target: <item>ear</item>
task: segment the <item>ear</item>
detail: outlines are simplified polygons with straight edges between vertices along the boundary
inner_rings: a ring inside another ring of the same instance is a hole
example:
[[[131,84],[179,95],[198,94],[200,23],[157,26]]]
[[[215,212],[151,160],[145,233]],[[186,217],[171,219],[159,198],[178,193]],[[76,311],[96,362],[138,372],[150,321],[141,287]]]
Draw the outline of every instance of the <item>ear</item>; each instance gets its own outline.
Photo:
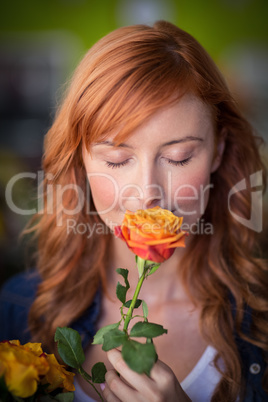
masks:
[[[223,154],[224,152],[226,140],[226,133],[227,135],[226,129],[223,129],[220,134],[217,145],[215,155],[214,153],[214,158],[212,162],[211,171],[211,173],[215,172],[219,167],[221,163]]]

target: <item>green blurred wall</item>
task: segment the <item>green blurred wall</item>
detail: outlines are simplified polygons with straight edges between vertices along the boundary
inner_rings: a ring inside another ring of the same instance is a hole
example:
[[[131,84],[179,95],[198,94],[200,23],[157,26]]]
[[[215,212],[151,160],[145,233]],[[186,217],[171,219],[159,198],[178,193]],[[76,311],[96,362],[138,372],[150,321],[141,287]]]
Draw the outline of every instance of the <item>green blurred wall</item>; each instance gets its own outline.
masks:
[[[56,30],[66,30],[72,32],[82,39],[82,45],[85,50],[101,37],[117,27],[115,12],[117,0],[14,0],[1,2],[0,34],[9,31],[33,31]],[[232,42],[244,40],[254,41],[256,40],[268,43],[268,30],[267,26],[268,8],[268,0],[173,0],[176,12],[172,21],[193,35],[200,41],[216,60],[222,50]]]

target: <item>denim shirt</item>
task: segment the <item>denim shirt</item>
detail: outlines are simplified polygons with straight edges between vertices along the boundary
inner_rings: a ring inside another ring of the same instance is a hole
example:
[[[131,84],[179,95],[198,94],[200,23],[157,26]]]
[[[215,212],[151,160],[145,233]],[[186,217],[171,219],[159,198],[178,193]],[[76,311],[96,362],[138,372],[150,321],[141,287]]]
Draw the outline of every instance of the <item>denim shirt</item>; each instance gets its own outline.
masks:
[[[38,284],[40,280],[38,276],[32,273],[21,273],[10,279],[3,287],[0,293],[0,341],[4,340],[19,339],[22,344],[32,341],[28,328],[28,313],[35,296]],[[243,402],[268,402],[268,394],[264,392],[261,383],[262,377],[264,373],[266,365],[262,356],[261,350],[257,347],[243,340],[235,333],[235,338],[242,361],[243,372],[246,383],[246,393]],[[82,340],[82,344],[84,349],[90,344],[95,333],[95,325],[100,311],[101,297],[101,292],[98,291],[91,306],[88,309],[81,317],[70,325],[74,329],[80,333]],[[249,330],[251,319],[250,309],[247,309],[242,329],[246,334]],[[230,299],[233,307],[233,311],[235,311],[235,306],[234,299],[230,295]]]

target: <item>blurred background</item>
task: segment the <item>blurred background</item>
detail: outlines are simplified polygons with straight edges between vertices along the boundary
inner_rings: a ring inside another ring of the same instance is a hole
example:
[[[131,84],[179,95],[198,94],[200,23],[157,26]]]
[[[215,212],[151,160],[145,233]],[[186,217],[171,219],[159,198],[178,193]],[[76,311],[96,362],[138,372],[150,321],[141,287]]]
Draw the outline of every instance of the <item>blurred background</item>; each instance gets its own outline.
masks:
[[[268,0],[262,0],[68,0],[24,1],[18,0],[8,1],[1,1],[0,30],[0,284],[9,277],[25,268],[25,244],[19,241],[19,235],[29,219],[36,205],[37,191],[36,187],[41,177],[41,158],[44,136],[52,122],[57,105],[63,90],[75,67],[88,48],[104,35],[121,26],[140,23],[152,24],[156,19],[166,19],[192,34],[206,48],[225,75],[234,95],[249,119],[260,135],[268,141]],[[267,195],[265,202],[264,230],[260,235],[260,244],[267,256]],[[27,172],[27,178],[20,178],[21,172]],[[27,215],[20,213],[27,210]]]

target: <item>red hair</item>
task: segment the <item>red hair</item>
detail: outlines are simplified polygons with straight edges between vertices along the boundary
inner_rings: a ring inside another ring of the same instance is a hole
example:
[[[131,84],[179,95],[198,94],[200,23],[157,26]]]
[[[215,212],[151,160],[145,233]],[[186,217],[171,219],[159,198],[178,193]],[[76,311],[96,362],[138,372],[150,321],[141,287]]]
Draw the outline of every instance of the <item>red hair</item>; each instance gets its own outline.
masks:
[[[212,401],[227,400],[234,401],[243,387],[242,368],[233,334],[234,328],[241,337],[260,347],[267,353],[267,314],[268,308],[267,291],[268,287],[267,266],[254,256],[256,249],[255,233],[238,222],[228,210],[227,197],[231,188],[244,178],[249,182],[250,174],[265,170],[260,158],[256,138],[250,125],[240,113],[218,69],[208,54],[192,36],[168,22],[159,21],[152,27],[141,25],[120,28],[104,37],[89,50],[75,72],[69,90],[52,126],[46,136],[43,166],[46,176],[44,180],[44,211],[35,216],[30,229],[38,239],[38,250],[37,265],[42,281],[30,313],[30,327],[35,339],[52,345],[56,326],[69,325],[89,307],[100,284],[105,288],[106,280],[106,263],[110,234],[97,235],[88,239],[84,236],[67,233],[66,225],[70,215],[66,213],[66,208],[75,210],[79,203],[79,195],[69,185],[79,186],[86,193],[87,179],[81,156],[81,145],[102,140],[111,133],[118,132],[116,139],[119,143],[156,111],[176,101],[187,92],[191,92],[211,107],[214,116],[216,141],[224,134],[226,145],[221,165],[211,178],[214,187],[203,219],[213,224],[214,236],[196,235],[185,256],[180,268],[186,289],[194,302],[202,307],[200,325],[201,331],[206,340],[219,351],[215,360],[216,366],[219,356],[224,360],[225,368],[221,380],[214,393]],[[95,211],[93,202],[90,196],[71,216],[77,223],[90,224],[101,222],[98,214],[88,214],[88,209]],[[234,198],[231,209],[246,219],[250,216],[250,190]],[[241,328],[246,303],[253,311],[252,334],[243,334]],[[233,294],[236,304],[235,320],[233,318],[228,293]],[[56,198],[55,190],[60,184],[65,189],[60,200]]]

